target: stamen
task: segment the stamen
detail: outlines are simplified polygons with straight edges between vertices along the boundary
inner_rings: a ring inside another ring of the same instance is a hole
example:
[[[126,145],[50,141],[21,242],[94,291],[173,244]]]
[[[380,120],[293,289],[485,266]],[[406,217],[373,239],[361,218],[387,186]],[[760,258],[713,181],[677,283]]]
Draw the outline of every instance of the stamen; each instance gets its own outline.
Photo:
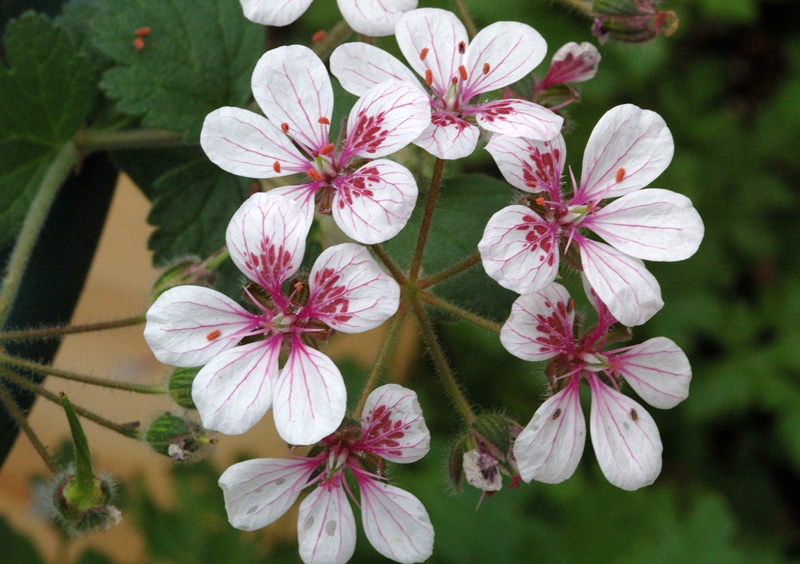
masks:
[[[625,169],[623,168],[619,168],[616,174],[616,182],[618,182],[618,183],[622,181],[625,175]]]
[[[419,55],[420,60],[423,61],[424,61],[427,56],[429,50],[427,47],[422,49]]]
[[[459,69],[459,74],[462,81],[466,81],[467,79],[467,73],[466,69],[464,65],[460,65],[458,71]]]
[[[490,72],[490,64],[488,63],[484,63],[483,68],[483,74],[486,75]]]
[[[281,122],[281,127],[282,131],[286,134],[288,134],[289,128],[289,124],[285,122],[283,122],[282,124]]]
[[[134,48],[138,51],[142,50],[145,46],[145,44],[144,40],[140,37],[136,37],[133,41]]]
[[[142,27],[135,30],[134,33],[136,37],[143,37],[149,35],[149,34],[151,30],[149,26],[144,26],[146,27]]]
[[[457,77],[453,77],[451,80],[452,84],[455,85],[458,83],[458,79]]]
[[[432,86],[433,78],[431,69],[426,69],[425,74],[425,81],[428,86]]]
[[[322,41],[326,38],[327,34],[328,33],[324,30],[319,30],[312,35],[311,39],[312,43],[318,43]]]
[[[335,146],[333,143],[329,143],[329,144],[322,148],[319,152],[320,155],[326,155],[333,151]]]
[[[539,197],[535,200],[538,205],[543,206],[544,206],[545,202],[545,201],[544,197]]]
[[[318,119],[318,123],[326,125],[329,125],[330,123],[329,119],[326,117],[323,116]]]
[[[281,167],[279,162],[278,161],[274,161],[273,165],[273,169],[276,173],[280,173],[281,171]]]
[[[308,176],[312,178],[312,179],[316,181],[320,181],[323,179],[321,175],[314,169],[309,169],[307,172]]]
[[[293,286],[297,292],[302,291],[304,284],[300,281],[296,281]]]
[[[464,41],[460,41],[458,44],[458,50],[461,55],[465,54],[466,45]]]
[[[212,341],[220,337],[221,335],[222,334],[220,330],[213,330],[207,334],[206,338],[208,341]]]
[[[631,418],[634,422],[638,421],[639,418],[636,409],[632,408],[631,407],[630,414]]]
[[[575,302],[573,298],[570,298],[569,307],[569,311],[573,311],[575,307]]]

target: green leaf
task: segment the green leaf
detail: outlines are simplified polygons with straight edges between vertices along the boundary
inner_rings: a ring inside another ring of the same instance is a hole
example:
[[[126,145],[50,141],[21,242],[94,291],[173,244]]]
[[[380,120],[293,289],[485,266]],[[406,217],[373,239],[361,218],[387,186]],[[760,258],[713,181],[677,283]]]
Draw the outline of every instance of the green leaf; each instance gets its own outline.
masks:
[[[15,237],[30,203],[58,147],[73,136],[86,118],[95,97],[93,74],[88,60],[78,52],[67,33],[44,16],[28,13],[7,25],[4,42],[9,68],[0,63],[0,185],[0,246],[7,244]]]
[[[119,111],[141,117],[145,126],[183,132],[188,139],[197,139],[206,114],[225,105],[242,106],[250,99],[250,78],[254,65],[263,51],[264,28],[245,20],[238,0],[107,0],[103,5],[104,10],[94,23],[95,45],[119,64],[104,74],[101,85],[105,92],[118,103]],[[147,27],[151,31],[143,37],[144,47],[138,51],[134,45],[135,30]]]

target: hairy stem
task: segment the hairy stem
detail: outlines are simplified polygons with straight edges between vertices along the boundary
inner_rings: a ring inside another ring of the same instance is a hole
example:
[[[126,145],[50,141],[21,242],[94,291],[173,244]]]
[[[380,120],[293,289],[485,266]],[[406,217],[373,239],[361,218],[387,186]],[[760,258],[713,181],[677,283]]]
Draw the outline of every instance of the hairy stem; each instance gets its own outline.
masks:
[[[418,287],[423,289],[436,284],[454,276],[468,269],[481,261],[480,255],[476,253],[456,264],[438,273],[419,280]]]
[[[445,160],[437,158],[434,167],[427,198],[424,214],[422,219],[420,231],[410,269],[408,278],[417,280],[421,266],[422,256],[429,232],[435,207],[442,176],[444,164]]]
[[[79,159],[80,153],[74,143],[70,141],[64,144],[55,156],[44,177],[38,191],[31,204],[24,221],[6,268],[6,272],[0,291],[0,328],[4,325],[21,284],[26,267],[49,212],[61,186]]]
[[[395,351],[398,337],[400,329],[408,311],[408,304],[404,303],[400,307],[393,320],[382,346],[378,356],[367,378],[358,401],[353,411],[353,416],[356,420],[360,418],[368,396],[374,390],[388,359]]]
[[[493,332],[499,334],[502,327],[498,324],[438,298],[427,292],[423,292],[419,294],[423,301],[457,317]]]
[[[436,371],[455,405],[467,424],[471,424],[476,418],[467,400],[456,381],[442,349],[436,337],[432,324],[421,303],[415,300],[412,305],[419,322],[428,351],[435,364]]]
[[[99,331],[127,327],[137,325],[145,322],[145,314],[135,316],[107,322],[102,322],[79,325],[54,327],[38,329],[25,330],[5,332],[0,332],[0,342],[11,341],[42,340],[52,338],[59,338],[65,335]]]
[[[463,0],[453,0],[453,3],[460,18],[466,27],[469,38],[472,39],[477,35],[478,31],[473,19]]]
[[[195,144],[185,140],[183,134],[165,130],[136,129],[118,130],[95,130],[87,129],[78,133],[74,140],[76,145],[83,154],[104,150],[116,150],[150,148],[189,145]]]
[[[0,401],[6,408],[14,420],[19,426],[28,438],[33,446],[48,468],[54,474],[59,472],[55,461],[39,438],[30,426],[25,416],[19,408],[3,383],[0,381]]]
[[[144,394],[165,394],[167,390],[165,384],[151,385],[132,384],[85,375],[62,370],[50,366],[29,361],[11,356],[0,352],[0,363],[21,368],[42,374],[48,375],[71,381],[97,386]]]
[[[89,420],[129,438],[140,439],[140,432],[137,430],[140,423],[119,424],[109,420],[97,414],[79,406],[73,405],[75,412],[79,415]],[[4,367],[0,366],[0,377],[4,378],[48,400],[61,406],[62,402],[59,396]]]
[[[399,268],[385,251],[381,245],[377,244],[374,244],[370,246],[381,261],[387,268],[392,276],[398,284],[402,286],[405,284],[406,280],[405,276]]]

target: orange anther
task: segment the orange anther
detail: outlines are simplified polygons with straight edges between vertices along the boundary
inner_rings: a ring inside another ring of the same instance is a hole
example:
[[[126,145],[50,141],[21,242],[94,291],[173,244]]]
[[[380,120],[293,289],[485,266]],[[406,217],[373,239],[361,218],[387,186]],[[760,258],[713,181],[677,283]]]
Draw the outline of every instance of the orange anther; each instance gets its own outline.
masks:
[[[149,26],[145,26],[134,30],[134,33],[136,37],[143,37],[149,35],[149,34],[151,30]]]
[[[623,179],[625,175],[625,169],[623,168],[619,168],[616,174],[616,182],[621,182]]]
[[[296,282],[295,282],[293,286],[294,286],[295,290],[299,292],[300,291],[303,289],[304,285],[302,282],[298,281]]]
[[[319,152],[319,154],[324,155],[326,155],[333,151],[333,150],[335,146],[333,143],[329,143],[329,144],[323,147]]]
[[[419,55],[420,60],[423,61],[424,61],[427,56],[429,50],[427,47],[422,49]]]
[[[544,197],[540,197],[535,200],[538,205],[543,206],[545,202]]]
[[[464,41],[460,41],[458,44],[458,49],[459,53],[463,55],[465,53],[466,45]]]
[[[490,69],[490,64],[488,63],[484,63],[483,68],[483,74],[485,75],[489,73]]]
[[[283,122],[282,124],[281,122],[281,127],[282,131],[286,134],[288,134],[289,128],[289,124],[285,122]]]
[[[329,125],[330,123],[329,119],[326,117],[323,116],[318,119],[318,123],[326,125]]]
[[[570,298],[569,306],[569,310],[571,311],[574,310],[575,304],[575,302],[573,298]]]
[[[425,72],[425,81],[428,86],[431,86],[433,81],[433,77],[431,69],[427,69]]]
[[[140,37],[136,37],[133,41],[133,44],[136,50],[138,51],[142,50],[145,46],[145,44],[144,40]]]
[[[307,175],[316,181],[320,181],[323,179],[321,175],[314,169],[310,169],[307,171]]]
[[[280,173],[281,171],[281,167],[279,162],[278,161],[274,161],[273,165],[273,169],[276,173]]]
[[[212,341],[220,337],[221,335],[222,334],[220,330],[213,330],[207,334],[206,338],[208,341]]]
[[[458,69],[460,77],[462,81],[466,81],[467,79],[467,73],[466,69],[464,65],[460,65]]]
[[[312,35],[311,39],[314,44],[318,43],[322,41],[326,38],[327,34],[328,33],[324,30],[319,30]]]

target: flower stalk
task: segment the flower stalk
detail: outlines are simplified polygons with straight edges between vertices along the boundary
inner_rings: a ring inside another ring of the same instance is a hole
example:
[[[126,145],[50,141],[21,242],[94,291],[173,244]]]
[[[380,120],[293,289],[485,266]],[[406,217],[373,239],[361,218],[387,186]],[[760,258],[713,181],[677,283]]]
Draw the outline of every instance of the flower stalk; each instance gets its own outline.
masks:
[[[120,328],[138,325],[144,323],[146,319],[144,313],[136,316],[111,321],[68,326],[62,326],[38,329],[21,330],[17,331],[0,332],[0,342],[11,341],[20,341],[41,340],[55,338],[59,338],[65,335],[76,334]]]
[[[58,469],[55,461],[27,421],[26,418],[3,383],[0,381],[0,401],[6,408],[14,420],[27,437],[51,473],[57,473]]]

